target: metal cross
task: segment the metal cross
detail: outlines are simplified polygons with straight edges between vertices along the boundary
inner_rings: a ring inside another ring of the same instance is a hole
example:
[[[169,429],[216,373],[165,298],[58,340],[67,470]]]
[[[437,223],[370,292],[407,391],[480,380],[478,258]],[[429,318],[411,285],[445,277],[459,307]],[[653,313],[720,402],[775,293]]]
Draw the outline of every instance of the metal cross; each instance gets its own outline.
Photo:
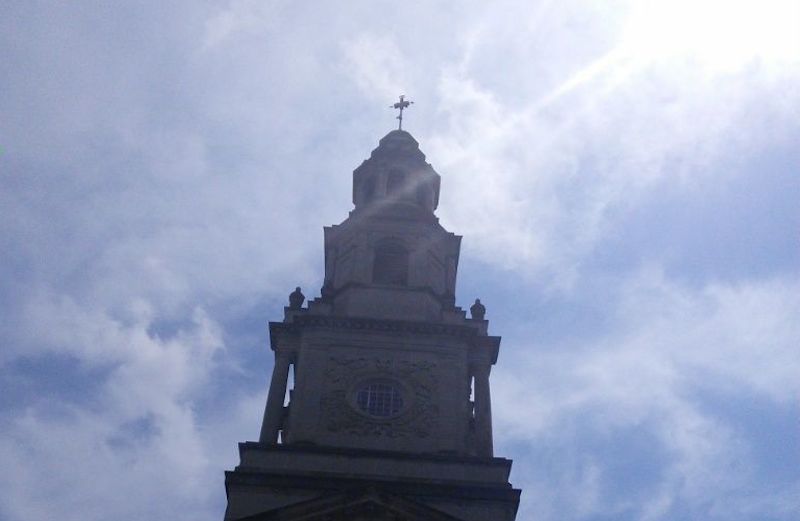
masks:
[[[405,95],[399,95],[399,102],[393,104],[390,108],[399,109],[399,115],[395,118],[399,120],[399,125],[398,129],[402,131],[403,110],[409,107],[409,105],[415,103],[412,101],[405,100]]]

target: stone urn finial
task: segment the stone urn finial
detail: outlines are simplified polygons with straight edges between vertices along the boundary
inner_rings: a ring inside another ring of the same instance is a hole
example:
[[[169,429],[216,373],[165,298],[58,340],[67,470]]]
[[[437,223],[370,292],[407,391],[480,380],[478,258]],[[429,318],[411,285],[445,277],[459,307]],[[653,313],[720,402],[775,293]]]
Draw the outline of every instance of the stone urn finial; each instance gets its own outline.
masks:
[[[299,286],[289,295],[289,305],[290,309],[297,310],[301,309],[302,305],[305,300],[305,297],[302,292]]]
[[[470,308],[471,318],[478,320],[484,320],[486,310],[485,306],[481,303],[480,299],[476,299],[474,304]]]

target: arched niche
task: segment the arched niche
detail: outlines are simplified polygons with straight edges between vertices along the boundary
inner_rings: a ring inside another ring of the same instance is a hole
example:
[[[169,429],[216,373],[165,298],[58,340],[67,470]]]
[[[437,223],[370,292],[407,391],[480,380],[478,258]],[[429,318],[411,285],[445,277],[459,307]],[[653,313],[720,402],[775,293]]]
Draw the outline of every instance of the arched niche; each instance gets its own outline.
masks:
[[[393,239],[384,239],[375,244],[372,283],[381,284],[404,286],[408,284],[409,259],[409,252],[400,240]]]

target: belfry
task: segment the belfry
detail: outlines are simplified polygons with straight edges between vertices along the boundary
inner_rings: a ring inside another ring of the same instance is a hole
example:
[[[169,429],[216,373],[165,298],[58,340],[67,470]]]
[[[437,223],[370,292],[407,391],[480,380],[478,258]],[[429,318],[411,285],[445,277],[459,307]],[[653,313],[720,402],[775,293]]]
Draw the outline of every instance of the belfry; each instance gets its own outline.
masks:
[[[443,229],[435,215],[440,193],[440,177],[426,160],[415,139],[404,130],[395,130],[383,137],[371,156],[353,171],[353,209],[343,223],[324,228],[324,283],[319,296],[306,302],[299,287],[292,293],[282,321],[269,323],[270,341],[275,360],[259,441],[239,444],[240,464],[226,474],[227,520],[275,520],[512,521],[516,516],[520,494],[508,481],[512,461],[493,455],[489,374],[498,357],[500,337],[489,335],[484,306],[476,300],[469,315],[454,303],[461,237]]]

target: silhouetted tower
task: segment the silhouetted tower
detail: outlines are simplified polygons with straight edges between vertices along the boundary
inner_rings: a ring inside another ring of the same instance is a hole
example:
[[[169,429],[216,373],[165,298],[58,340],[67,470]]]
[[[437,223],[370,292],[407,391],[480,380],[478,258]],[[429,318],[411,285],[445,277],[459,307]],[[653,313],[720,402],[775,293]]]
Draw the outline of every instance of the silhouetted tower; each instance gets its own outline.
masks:
[[[321,295],[303,307],[304,297],[299,287],[292,294],[282,322],[270,322],[270,341],[275,363],[259,442],[240,443],[240,465],[225,475],[228,504],[225,520],[446,520],[509,521],[515,518],[521,492],[508,484],[511,460],[493,457],[489,374],[498,354],[500,337],[488,335],[483,304],[472,305],[472,319],[454,302],[461,237],[444,230],[434,213],[439,201],[440,179],[410,134],[396,129],[385,136],[371,155],[353,173],[353,209],[344,223],[324,228],[325,274]],[[293,374],[293,390],[286,390],[290,370]]]

